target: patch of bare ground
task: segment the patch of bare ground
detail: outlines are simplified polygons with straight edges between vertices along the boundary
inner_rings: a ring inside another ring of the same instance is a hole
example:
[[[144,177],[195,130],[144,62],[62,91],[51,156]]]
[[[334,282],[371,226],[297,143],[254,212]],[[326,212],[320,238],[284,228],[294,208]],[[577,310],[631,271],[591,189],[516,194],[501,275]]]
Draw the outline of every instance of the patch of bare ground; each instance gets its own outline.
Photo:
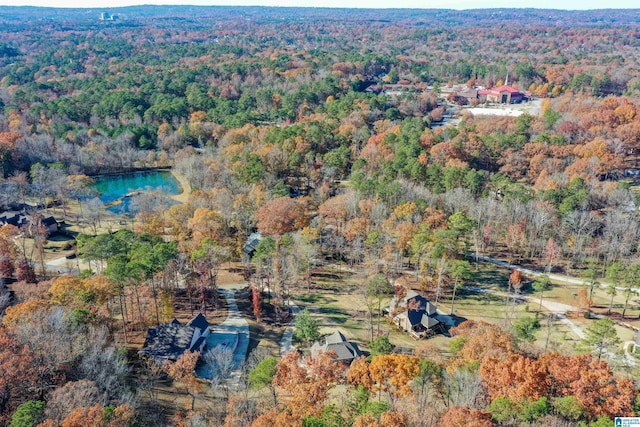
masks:
[[[236,293],[236,301],[238,308],[249,324],[250,335],[248,353],[257,348],[261,348],[267,350],[273,357],[279,357],[280,341],[288,323],[291,318],[281,319],[281,323],[276,323],[275,309],[268,299],[263,297],[261,322],[257,322],[253,312],[252,297],[251,293],[248,288]]]

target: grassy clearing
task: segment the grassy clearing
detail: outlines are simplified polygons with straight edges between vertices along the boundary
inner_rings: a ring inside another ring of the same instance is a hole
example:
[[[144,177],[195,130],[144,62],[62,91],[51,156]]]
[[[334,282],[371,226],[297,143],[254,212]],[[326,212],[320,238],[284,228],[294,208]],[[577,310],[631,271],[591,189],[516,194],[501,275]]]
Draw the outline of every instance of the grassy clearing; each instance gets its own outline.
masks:
[[[320,333],[327,334],[339,329],[349,338],[365,348],[371,337],[369,316],[360,279],[357,274],[331,267],[327,267],[313,277],[316,286],[308,293],[302,293],[295,298],[295,303],[310,310],[321,326]],[[467,319],[480,320],[505,326],[506,322],[506,299],[502,296],[489,293],[463,289],[457,291],[454,308],[458,320],[463,321]],[[447,356],[450,339],[440,334],[427,340],[418,341],[398,330],[384,318],[380,322],[380,334],[388,334],[391,343],[404,350],[413,350],[425,344]],[[509,272],[494,266],[485,264],[478,264],[478,269],[473,280],[467,281],[466,285],[506,292]],[[549,340],[557,348],[565,348],[572,351],[577,337],[562,323],[555,320]],[[509,317],[513,320],[526,316],[536,316],[534,304],[522,302],[508,305]],[[450,289],[444,289],[438,305],[439,310],[444,313],[449,313],[452,293]],[[374,334],[377,333],[377,314],[374,314]],[[427,289],[428,298],[432,299],[433,289]],[[546,340],[546,334],[542,339],[542,346]],[[383,308],[389,301],[382,301]]]

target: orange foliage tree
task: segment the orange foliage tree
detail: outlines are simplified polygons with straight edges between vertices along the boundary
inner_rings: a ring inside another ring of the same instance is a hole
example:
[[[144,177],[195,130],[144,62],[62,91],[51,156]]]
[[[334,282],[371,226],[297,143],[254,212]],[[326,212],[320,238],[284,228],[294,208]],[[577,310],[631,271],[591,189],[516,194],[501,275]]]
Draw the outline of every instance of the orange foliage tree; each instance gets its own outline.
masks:
[[[565,356],[554,353],[547,353],[540,357],[541,364],[545,366],[549,373],[551,391],[552,395],[566,396],[571,395],[575,396],[579,401],[593,417],[606,416],[611,418],[615,416],[631,416],[633,412],[633,404],[637,394],[633,381],[625,378],[616,378],[607,362],[594,359],[591,355]]]
[[[494,425],[491,418],[491,413],[481,410],[457,406],[451,406],[447,410],[440,419],[439,425],[450,427],[490,427]]]
[[[373,356],[369,367],[369,373],[372,383],[372,389],[387,392],[392,402],[399,397],[412,394],[410,383],[420,372],[419,361],[417,357],[404,354],[394,354]]]
[[[492,400],[499,397],[506,397],[515,402],[519,402],[523,399],[539,400],[539,398],[548,394],[550,383],[545,366],[538,361],[516,353],[511,353],[507,359],[501,360],[491,357],[485,357],[481,364],[479,372],[481,376],[485,381],[485,385],[490,397]]]
[[[305,208],[305,203],[299,199],[294,199],[287,197],[281,197],[267,201],[261,208],[256,211],[255,217],[257,220],[257,225],[258,229],[262,234],[269,235],[281,236],[288,232],[301,229],[308,225],[308,218]]]
[[[455,327],[450,330],[451,335],[455,337],[461,337],[464,341],[462,348],[449,363],[447,369],[453,371],[472,362],[477,362],[481,361],[486,357],[491,357],[497,360],[502,360],[506,359],[513,349],[513,337],[506,331],[496,325],[481,321],[476,321],[468,320]]]
[[[280,424],[272,425],[285,425],[292,420],[297,420],[296,426],[300,420],[310,416],[320,417],[328,391],[342,376],[344,369],[344,365],[335,362],[335,352],[326,352],[303,362],[299,352],[288,352],[278,364],[276,373],[272,383],[290,393],[290,399],[272,412]]]
[[[91,407],[83,407],[74,409],[69,416],[62,421],[61,427],[84,427],[88,426],[97,427],[128,427],[133,420],[135,414],[133,409],[127,403],[116,407],[104,407],[101,405],[97,404]]]

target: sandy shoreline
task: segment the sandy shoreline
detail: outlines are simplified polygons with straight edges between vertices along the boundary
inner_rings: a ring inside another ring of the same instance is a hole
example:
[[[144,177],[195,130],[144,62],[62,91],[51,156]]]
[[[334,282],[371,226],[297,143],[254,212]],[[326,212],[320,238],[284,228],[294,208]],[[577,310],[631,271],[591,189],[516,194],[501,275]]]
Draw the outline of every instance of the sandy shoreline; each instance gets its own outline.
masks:
[[[181,187],[182,191],[180,194],[170,196],[170,198],[181,203],[187,203],[188,200],[191,193],[191,188],[189,183],[187,179],[183,176],[176,172],[172,167],[169,171],[176,180],[177,180]]]

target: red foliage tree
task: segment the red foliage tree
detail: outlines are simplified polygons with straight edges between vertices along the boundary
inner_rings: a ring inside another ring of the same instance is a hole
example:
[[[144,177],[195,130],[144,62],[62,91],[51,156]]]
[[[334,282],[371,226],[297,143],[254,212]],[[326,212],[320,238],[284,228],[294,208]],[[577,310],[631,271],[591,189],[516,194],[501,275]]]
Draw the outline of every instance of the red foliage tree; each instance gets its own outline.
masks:
[[[19,344],[4,328],[0,328],[0,425],[5,425],[10,418],[14,410],[22,403],[35,397],[37,392],[38,378],[36,371],[35,362],[28,348]]]
[[[261,292],[254,286],[252,286],[252,302],[253,312],[255,317],[258,322],[261,322],[262,318],[262,299]]]
[[[16,277],[18,281],[24,281],[28,283],[36,283],[36,277],[35,272],[31,266],[28,260],[24,258],[21,258],[16,261]]]
[[[14,270],[14,264],[9,254],[5,253],[0,253],[0,277],[9,278],[13,276]]]

